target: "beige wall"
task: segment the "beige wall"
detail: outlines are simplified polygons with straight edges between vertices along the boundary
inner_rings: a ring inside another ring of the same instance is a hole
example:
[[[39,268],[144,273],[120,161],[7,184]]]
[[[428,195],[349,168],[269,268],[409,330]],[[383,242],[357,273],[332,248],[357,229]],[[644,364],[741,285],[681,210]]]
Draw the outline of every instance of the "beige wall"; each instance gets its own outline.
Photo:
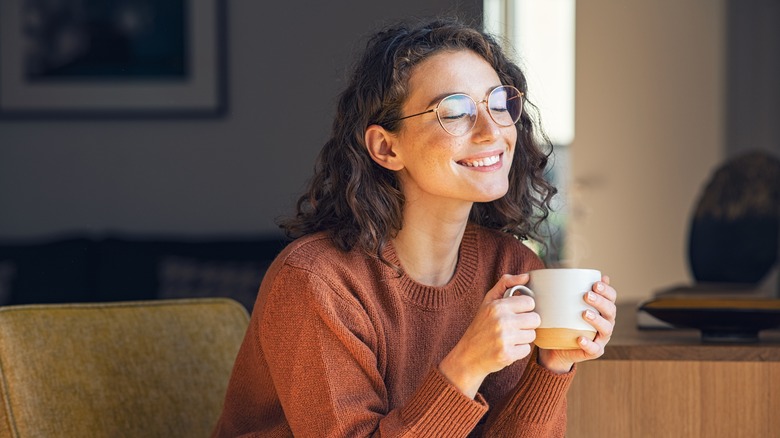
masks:
[[[598,268],[611,276],[623,300],[641,300],[660,288],[692,281],[687,262],[687,236],[691,211],[709,174],[724,156],[725,49],[724,0],[589,0],[577,2],[576,117],[575,140],[571,147],[572,184],[568,203],[571,213],[566,251],[573,266]]]

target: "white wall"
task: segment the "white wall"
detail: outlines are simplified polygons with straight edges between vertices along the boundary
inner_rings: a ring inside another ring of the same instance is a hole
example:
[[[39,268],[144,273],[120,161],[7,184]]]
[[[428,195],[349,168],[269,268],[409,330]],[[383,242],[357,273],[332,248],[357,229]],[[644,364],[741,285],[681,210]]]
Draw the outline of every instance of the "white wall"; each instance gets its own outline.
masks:
[[[481,0],[395,0],[391,2],[369,2],[358,0],[327,2],[317,0],[289,1],[228,0],[230,114],[223,119],[122,121],[22,121],[0,120],[0,237],[35,237],[82,231],[93,232],[214,234],[276,233],[275,217],[289,213],[313,167],[314,158],[328,134],[338,92],[342,89],[354,54],[364,45],[364,37],[381,25],[404,17],[425,16],[457,10],[481,23]]]
[[[576,103],[575,140],[571,147],[572,181],[570,204],[572,212],[567,250],[573,264],[582,267],[595,267],[610,275],[623,300],[641,300],[660,288],[693,281],[688,271],[687,238],[690,217],[699,193],[711,172],[724,156],[725,47],[724,0],[587,0],[577,2]]]

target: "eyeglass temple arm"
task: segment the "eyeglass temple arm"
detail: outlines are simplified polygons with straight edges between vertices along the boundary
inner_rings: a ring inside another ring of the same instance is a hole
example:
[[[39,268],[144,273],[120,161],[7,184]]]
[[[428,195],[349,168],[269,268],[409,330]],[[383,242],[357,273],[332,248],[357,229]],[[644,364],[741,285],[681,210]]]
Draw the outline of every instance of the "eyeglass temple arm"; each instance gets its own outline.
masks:
[[[422,112],[406,116],[393,120],[394,121],[398,121],[414,117],[422,115],[436,111],[436,108],[434,108]]]

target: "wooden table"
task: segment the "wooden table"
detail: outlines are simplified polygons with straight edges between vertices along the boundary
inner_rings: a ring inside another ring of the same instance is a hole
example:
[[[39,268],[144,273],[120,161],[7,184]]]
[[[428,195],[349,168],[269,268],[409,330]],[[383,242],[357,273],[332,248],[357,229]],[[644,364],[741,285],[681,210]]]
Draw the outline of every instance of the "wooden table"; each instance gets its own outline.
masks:
[[[636,330],[636,303],[620,305],[615,333],[603,356],[598,360],[580,364],[568,398],[568,437],[654,437],[730,437],[780,437],[780,331],[770,330],[761,332],[759,342],[750,344],[702,344],[699,331],[692,330]]]

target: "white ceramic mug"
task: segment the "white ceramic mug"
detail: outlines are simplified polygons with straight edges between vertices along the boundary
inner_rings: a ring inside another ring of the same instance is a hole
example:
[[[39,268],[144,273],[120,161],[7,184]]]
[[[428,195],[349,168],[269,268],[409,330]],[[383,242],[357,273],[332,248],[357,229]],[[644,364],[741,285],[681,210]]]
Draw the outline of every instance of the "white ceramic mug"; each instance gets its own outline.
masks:
[[[542,269],[529,272],[530,279],[527,286],[514,286],[505,292],[504,297],[508,297],[518,293],[532,297],[535,302],[535,311],[541,316],[541,323],[536,332],[536,338],[534,342],[539,348],[550,349],[576,349],[580,348],[576,340],[582,335],[591,340],[595,338],[596,330],[583,317],[584,312],[589,309],[598,313],[594,308],[585,302],[584,297],[587,292],[592,290],[593,284],[601,280],[601,274],[599,270],[587,269],[557,268],[555,269]]]

